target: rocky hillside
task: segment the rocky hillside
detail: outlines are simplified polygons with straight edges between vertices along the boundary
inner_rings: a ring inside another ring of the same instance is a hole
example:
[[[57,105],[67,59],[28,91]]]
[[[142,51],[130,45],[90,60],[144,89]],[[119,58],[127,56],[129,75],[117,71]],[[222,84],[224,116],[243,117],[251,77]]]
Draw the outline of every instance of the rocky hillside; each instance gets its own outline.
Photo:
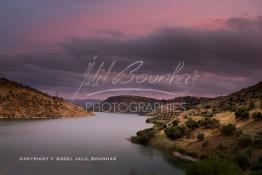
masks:
[[[226,159],[234,162],[245,171],[262,171],[262,166],[254,168],[262,158],[262,81],[253,86],[248,87],[227,96],[218,97],[201,103],[188,110],[176,114],[174,118],[170,118],[166,117],[166,120],[158,116],[154,116],[153,121],[155,124],[153,128],[138,132],[136,136],[131,139],[134,143],[149,144],[164,149],[168,150],[175,155],[179,155],[180,157],[189,156],[198,159],[215,158]]]
[[[246,108],[251,109],[259,106],[262,98],[262,81],[256,84],[256,85],[245,88],[237,92],[231,94],[227,96],[223,96],[217,97],[204,103],[199,104],[197,107],[199,109],[203,108],[206,109],[212,109],[212,110],[217,112],[228,111],[233,111],[239,108]]]
[[[92,114],[84,109],[84,108],[76,106],[70,103],[65,101],[61,98],[53,97],[34,89],[12,81],[6,79],[0,78],[0,118],[8,118],[6,119],[19,118],[23,119],[26,118],[51,118],[68,117],[72,117],[89,116]]]

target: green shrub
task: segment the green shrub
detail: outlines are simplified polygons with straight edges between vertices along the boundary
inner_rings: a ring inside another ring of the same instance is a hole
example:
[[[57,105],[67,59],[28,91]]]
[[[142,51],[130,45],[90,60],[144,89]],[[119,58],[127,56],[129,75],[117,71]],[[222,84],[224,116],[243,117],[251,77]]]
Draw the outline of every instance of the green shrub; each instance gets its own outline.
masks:
[[[234,134],[236,130],[236,128],[234,124],[229,124],[225,125],[220,128],[220,132],[222,135],[229,136]]]
[[[248,154],[243,152],[239,152],[234,156],[234,160],[239,166],[240,167],[243,169],[246,169],[250,164],[250,159]]]
[[[186,155],[187,155],[194,158],[199,158],[199,154],[194,152],[187,152]]]
[[[243,130],[242,130],[238,128],[237,128],[234,133],[234,134],[237,138],[243,134]]]
[[[226,148],[223,142],[220,142],[217,148],[217,149],[221,151],[226,149]]]
[[[258,170],[260,171],[251,171],[250,175],[262,175],[262,170]]]
[[[250,145],[251,145],[252,141],[252,136],[248,134],[243,134],[239,136],[237,140],[237,144],[242,147],[246,147]]]
[[[210,105],[207,105],[203,108],[207,109],[210,109]]]
[[[198,122],[197,122],[191,118],[189,118],[185,123],[185,125],[189,128],[193,130],[194,129],[198,128],[199,126]]]
[[[255,108],[255,103],[252,101],[250,101],[249,104],[248,109],[251,110]]]
[[[153,137],[155,133],[154,130],[154,128],[148,128],[137,132],[137,135],[140,136]]]
[[[147,128],[149,129],[145,129],[137,132],[136,136],[131,137],[131,142],[140,144],[147,145],[151,140],[154,137],[155,133],[154,128]]]
[[[252,118],[257,121],[262,120],[262,116],[261,112],[256,112],[252,114]]]
[[[169,149],[169,151],[173,152],[174,151],[178,151],[179,147],[175,144],[173,144]]]
[[[207,159],[205,160],[201,160],[193,163],[188,167],[186,171],[186,175],[240,175],[241,173],[240,169],[233,163],[228,161],[223,161],[217,160]]]
[[[138,136],[132,136],[130,140],[131,140],[132,143],[143,144],[144,145],[148,144],[148,142],[144,137]]]
[[[178,120],[173,120],[172,123],[173,126],[178,126],[179,122]]]
[[[216,119],[205,117],[204,119],[199,121],[199,125],[207,129],[210,128],[215,128],[219,127],[220,123],[220,121]]]
[[[198,141],[203,141],[204,139],[204,134],[202,133],[198,133],[197,136]]]
[[[259,131],[255,134],[261,136],[262,138],[262,131]],[[261,158],[262,160],[262,157]]]
[[[247,148],[245,152],[251,159],[252,155],[252,150],[253,149],[249,148],[248,149]]]
[[[256,147],[260,148],[262,145],[262,132],[258,132],[254,137],[252,141],[252,144]]]
[[[156,123],[155,126],[157,129],[158,130],[164,130],[162,129],[166,128],[166,124],[162,123]]]
[[[251,168],[250,167],[251,171],[256,172],[260,172],[258,171],[262,172],[262,162],[260,159],[259,161],[253,162],[252,161]]]
[[[209,142],[210,141],[206,140],[202,143],[202,147],[208,147],[209,143]]]
[[[238,109],[235,113],[236,119],[248,119],[249,117],[249,113],[247,109],[241,108],[242,109]]]
[[[167,128],[163,131],[165,131],[165,133],[169,138],[176,139],[183,137],[185,133],[185,128],[180,126],[174,126],[172,127]]]
[[[154,122],[154,118],[147,118],[146,121],[146,123],[153,123]]]
[[[178,148],[178,152],[182,154],[185,154],[186,153],[185,149],[181,148]]]
[[[198,157],[201,159],[208,159],[209,158],[206,154],[202,154]]]
[[[208,117],[209,118],[213,117],[213,113],[207,112],[206,113],[202,113],[203,118],[204,117]]]

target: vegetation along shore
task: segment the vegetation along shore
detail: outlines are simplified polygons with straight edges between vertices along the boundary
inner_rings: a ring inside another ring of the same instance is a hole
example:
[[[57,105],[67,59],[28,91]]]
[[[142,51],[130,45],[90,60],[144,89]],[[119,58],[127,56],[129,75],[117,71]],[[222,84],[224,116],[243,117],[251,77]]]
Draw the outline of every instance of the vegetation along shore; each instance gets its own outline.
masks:
[[[193,106],[185,111],[178,113],[173,113],[169,111],[150,114],[154,116],[146,121],[155,123],[153,127],[137,132],[136,136],[132,136],[130,140],[135,143],[151,146],[168,152],[177,157],[191,162],[187,169],[187,175],[223,175],[236,175],[243,174],[258,175],[262,174],[262,85],[262,81],[257,84],[229,95],[212,98],[203,102]],[[165,116],[168,116],[165,121]]]

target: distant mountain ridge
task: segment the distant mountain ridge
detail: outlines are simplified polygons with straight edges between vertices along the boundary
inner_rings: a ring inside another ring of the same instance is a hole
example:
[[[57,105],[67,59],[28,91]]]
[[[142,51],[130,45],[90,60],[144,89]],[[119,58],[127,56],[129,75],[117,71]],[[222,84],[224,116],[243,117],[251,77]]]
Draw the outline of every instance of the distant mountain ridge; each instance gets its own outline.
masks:
[[[61,98],[49,96],[49,95],[37,90],[19,83],[15,82],[9,80],[4,78],[0,78],[0,118],[6,118],[10,119],[15,118],[50,118],[69,117],[73,117],[88,116],[92,115],[83,108],[78,106],[76,106],[66,101]]]

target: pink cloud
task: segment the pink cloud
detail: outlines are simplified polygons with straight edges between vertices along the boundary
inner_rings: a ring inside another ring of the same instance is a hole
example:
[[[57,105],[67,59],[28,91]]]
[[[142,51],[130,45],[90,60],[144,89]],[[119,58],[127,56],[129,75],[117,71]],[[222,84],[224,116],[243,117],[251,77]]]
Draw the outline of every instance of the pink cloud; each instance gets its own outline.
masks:
[[[200,2],[191,0],[185,1],[174,1],[169,0],[157,1],[151,0],[153,1],[146,1],[122,2],[118,4],[114,3],[111,4],[107,3],[103,4],[91,10],[87,10],[83,7],[80,11],[74,11],[61,15],[54,16],[43,20],[40,20],[36,23],[32,24],[26,35],[28,36],[23,47],[41,47],[41,44],[46,45],[60,42],[69,37],[83,37],[96,36],[98,35],[96,31],[107,30],[114,30],[119,31],[129,36],[144,35],[162,27],[183,26],[191,26],[212,29],[216,29],[222,26],[222,23],[221,23],[215,19],[226,19],[232,16],[239,16],[243,14],[258,14],[253,10],[257,8],[253,3],[249,3],[242,1],[238,3],[234,3],[233,1],[209,1],[205,0]]]

